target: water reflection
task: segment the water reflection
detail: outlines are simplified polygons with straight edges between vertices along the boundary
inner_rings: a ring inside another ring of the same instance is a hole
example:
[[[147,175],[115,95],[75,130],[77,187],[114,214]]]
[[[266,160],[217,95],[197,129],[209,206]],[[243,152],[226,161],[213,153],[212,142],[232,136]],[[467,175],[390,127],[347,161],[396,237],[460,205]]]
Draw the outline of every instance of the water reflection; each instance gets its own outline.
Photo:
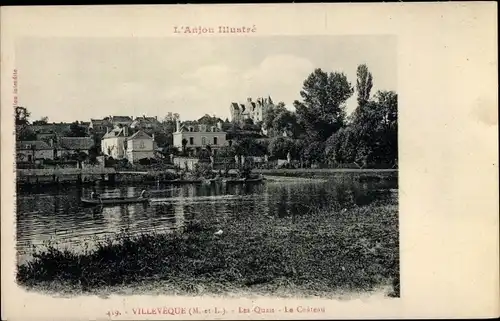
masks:
[[[261,215],[281,217],[307,215],[313,210],[327,206],[333,206],[339,209],[367,205],[374,201],[385,202],[398,197],[394,191],[397,187],[397,182],[377,182],[333,181],[324,182],[308,181],[301,183],[275,182],[253,185],[224,185],[220,184],[175,186],[158,184],[149,186],[141,185],[130,187],[108,187],[102,186],[96,189],[104,197],[129,197],[138,196],[143,189],[149,190],[153,201],[149,204],[133,204],[110,206],[84,207],[80,201],[81,196],[88,196],[91,192],[90,188],[69,187],[62,189],[52,188],[21,190],[17,196],[17,224],[18,248],[22,257],[24,252],[29,256],[30,244],[39,245],[48,240],[54,240],[62,244],[68,244],[77,251],[85,241],[94,236],[99,238],[113,235],[125,228],[134,233],[164,232],[181,227],[189,220],[214,218],[221,223],[229,216],[237,217]]]

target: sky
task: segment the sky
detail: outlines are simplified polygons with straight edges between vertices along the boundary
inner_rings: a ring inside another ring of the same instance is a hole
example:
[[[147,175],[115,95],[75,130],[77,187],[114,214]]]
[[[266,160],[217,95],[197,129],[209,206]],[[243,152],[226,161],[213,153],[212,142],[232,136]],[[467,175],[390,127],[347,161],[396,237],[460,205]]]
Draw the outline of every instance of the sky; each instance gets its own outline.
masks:
[[[315,68],[345,73],[352,85],[356,85],[356,69],[359,64],[366,64],[373,75],[373,94],[378,90],[397,90],[397,38],[390,36],[308,36],[227,37],[167,38],[24,38],[16,44],[16,67],[18,71],[18,102],[31,112],[31,121],[47,116],[50,122],[88,121],[92,118],[102,118],[109,115],[156,116],[162,120],[168,112],[179,113],[182,120],[193,120],[208,114],[230,119],[230,102],[244,102],[249,97],[255,98],[271,96],[275,103],[282,101],[291,109],[294,100],[299,99],[303,82]],[[351,112],[356,106],[356,92],[347,102],[347,113]]]

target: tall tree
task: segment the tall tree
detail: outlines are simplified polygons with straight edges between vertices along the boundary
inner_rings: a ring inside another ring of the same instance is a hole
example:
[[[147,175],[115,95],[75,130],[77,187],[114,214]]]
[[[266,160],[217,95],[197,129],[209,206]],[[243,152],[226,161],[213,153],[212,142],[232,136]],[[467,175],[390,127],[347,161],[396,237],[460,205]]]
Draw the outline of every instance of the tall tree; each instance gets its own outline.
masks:
[[[23,140],[36,140],[36,135],[33,131],[30,126],[29,118],[31,114],[26,107],[16,106],[15,109],[16,140],[20,141]]]
[[[345,101],[352,96],[354,90],[344,73],[332,72],[328,73],[319,68],[307,77],[303,84],[303,88],[300,93],[303,100],[302,102],[296,101],[294,103],[299,122],[310,135],[321,141],[325,141],[330,135],[340,129],[344,124],[346,115],[345,110]]]
[[[15,121],[16,125],[28,125],[29,123],[29,118],[31,114],[27,109],[26,107],[18,106],[16,106],[15,109]]]
[[[373,80],[372,75],[369,71],[367,66],[364,64],[358,66],[357,71],[357,83],[356,85],[358,106],[363,107],[370,99],[370,93],[373,86]]]
[[[355,160],[366,165],[370,163],[395,163],[397,159],[397,93],[390,91],[380,91],[375,94],[375,99],[367,102],[362,108],[358,106],[353,115],[353,120],[351,125],[354,132],[357,148]]]

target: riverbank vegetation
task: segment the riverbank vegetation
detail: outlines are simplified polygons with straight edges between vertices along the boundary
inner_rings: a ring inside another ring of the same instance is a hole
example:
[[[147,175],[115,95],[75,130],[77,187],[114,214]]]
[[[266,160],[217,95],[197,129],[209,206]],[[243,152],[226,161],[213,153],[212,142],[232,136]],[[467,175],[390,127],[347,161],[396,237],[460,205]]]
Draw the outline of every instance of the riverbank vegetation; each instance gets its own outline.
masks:
[[[226,218],[204,217],[191,221],[183,228],[168,234],[156,234],[132,235],[125,231],[117,238],[99,242],[78,253],[58,247],[54,244],[38,249],[30,260],[18,266],[17,281],[25,287],[49,291],[82,292],[93,292],[106,289],[112,292],[128,287],[154,283],[157,291],[169,293],[198,295],[202,293],[228,294],[241,291],[247,293],[251,292],[282,293],[289,295],[324,296],[334,293],[372,290],[385,285],[393,286],[393,296],[399,296],[399,281],[398,224],[397,205],[372,205],[367,207],[311,209],[311,213],[282,218],[260,215],[245,217],[234,215]]]

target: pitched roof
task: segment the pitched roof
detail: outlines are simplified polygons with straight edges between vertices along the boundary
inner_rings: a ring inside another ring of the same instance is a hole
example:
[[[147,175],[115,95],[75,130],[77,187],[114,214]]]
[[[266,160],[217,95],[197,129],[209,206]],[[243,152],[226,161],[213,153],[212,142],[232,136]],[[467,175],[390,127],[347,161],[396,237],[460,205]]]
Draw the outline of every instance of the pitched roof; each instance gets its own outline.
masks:
[[[93,147],[94,146],[94,142],[92,138],[88,137],[60,137],[58,141],[58,147],[63,149],[74,150],[87,150]]]
[[[95,125],[110,124],[110,121],[107,119],[91,119],[91,123]]]
[[[54,131],[54,129],[52,125],[48,124],[46,125],[31,125],[31,129],[36,133],[53,133]]]
[[[148,134],[141,130],[139,130],[130,137],[129,136],[128,140],[139,139],[152,139],[152,137],[148,135]]]
[[[125,133],[123,128],[116,128],[111,131],[107,132],[103,137],[103,139],[117,137],[126,137]]]
[[[31,150],[33,146],[34,146],[36,150],[51,150],[52,148],[50,145],[43,141],[37,140],[35,141],[20,141],[16,142],[16,149],[21,150]]]
[[[132,118],[128,116],[112,116],[112,122],[132,122]]]

